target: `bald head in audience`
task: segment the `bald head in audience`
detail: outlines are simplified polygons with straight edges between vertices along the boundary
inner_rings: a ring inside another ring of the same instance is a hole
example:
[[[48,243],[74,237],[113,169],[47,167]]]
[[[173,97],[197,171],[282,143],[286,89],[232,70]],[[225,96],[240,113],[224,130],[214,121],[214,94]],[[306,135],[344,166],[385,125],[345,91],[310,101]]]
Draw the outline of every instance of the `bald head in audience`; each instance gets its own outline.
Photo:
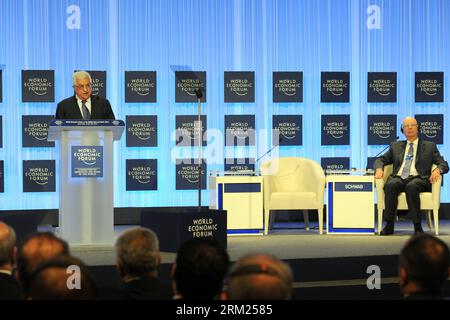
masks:
[[[38,265],[61,255],[68,255],[70,254],[67,242],[57,237],[52,232],[38,232],[28,236],[20,246],[18,250],[17,261],[18,277],[26,294],[29,286],[29,276]]]
[[[77,258],[66,256],[60,256],[49,260],[41,264],[30,274],[29,299],[38,300],[86,300],[95,299],[97,295],[96,287],[94,282],[90,276],[84,263]]]
[[[245,256],[237,261],[231,268],[226,279],[226,289],[221,298],[233,300],[288,300],[292,299],[292,289],[293,277],[291,267],[274,256],[265,254],[256,253]]]

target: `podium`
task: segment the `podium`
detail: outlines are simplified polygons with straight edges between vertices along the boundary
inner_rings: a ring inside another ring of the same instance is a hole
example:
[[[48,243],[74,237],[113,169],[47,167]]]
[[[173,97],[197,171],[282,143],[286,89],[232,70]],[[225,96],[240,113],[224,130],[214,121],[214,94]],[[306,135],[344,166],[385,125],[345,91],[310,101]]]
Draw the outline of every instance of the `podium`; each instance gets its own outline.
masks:
[[[326,193],[327,203],[327,234],[375,234],[374,193],[374,178],[373,174],[361,175],[365,170],[358,171],[332,171],[327,176],[327,189]]]
[[[124,122],[120,120],[53,120],[49,125],[48,141],[60,141],[60,195],[59,218],[59,235],[72,245],[109,245],[113,244],[114,230],[113,211],[114,207],[113,194],[113,141],[119,140],[124,130]]]
[[[227,210],[227,234],[262,234],[263,230],[263,177],[246,174],[239,174],[239,172],[221,172],[209,175],[209,205],[210,209]]]

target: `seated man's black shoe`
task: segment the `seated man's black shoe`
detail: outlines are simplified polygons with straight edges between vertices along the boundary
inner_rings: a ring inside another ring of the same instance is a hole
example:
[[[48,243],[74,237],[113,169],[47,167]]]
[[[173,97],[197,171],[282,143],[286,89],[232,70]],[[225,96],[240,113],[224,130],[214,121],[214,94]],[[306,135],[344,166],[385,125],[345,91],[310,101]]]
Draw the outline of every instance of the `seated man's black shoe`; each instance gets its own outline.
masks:
[[[392,222],[387,222],[386,226],[384,227],[380,233],[380,235],[390,235],[394,233],[394,223]]]
[[[419,234],[423,234],[424,232],[420,223],[416,224],[414,224],[414,233],[415,235]]]

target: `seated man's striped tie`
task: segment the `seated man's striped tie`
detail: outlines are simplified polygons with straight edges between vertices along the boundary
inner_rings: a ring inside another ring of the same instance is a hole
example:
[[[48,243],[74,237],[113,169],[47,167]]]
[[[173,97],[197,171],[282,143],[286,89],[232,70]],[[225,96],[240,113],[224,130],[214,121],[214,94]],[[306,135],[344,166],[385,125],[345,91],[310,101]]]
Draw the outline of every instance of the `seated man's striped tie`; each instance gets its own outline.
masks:
[[[414,156],[414,145],[412,142],[408,145],[410,145],[407,156],[405,158],[405,162],[404,167],[402,171],[401,177],[402,179],[406,179],[409,176],[412,163]]]

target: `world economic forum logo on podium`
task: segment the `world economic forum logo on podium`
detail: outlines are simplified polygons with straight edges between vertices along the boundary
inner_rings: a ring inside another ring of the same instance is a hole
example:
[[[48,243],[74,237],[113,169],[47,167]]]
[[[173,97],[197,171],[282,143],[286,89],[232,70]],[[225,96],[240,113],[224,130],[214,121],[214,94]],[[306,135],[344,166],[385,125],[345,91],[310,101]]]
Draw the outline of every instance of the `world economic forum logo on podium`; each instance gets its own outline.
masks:
[[[72,178],[78,178],[85,177],[94,178],[103,177],[103,146],[72,146],[71,150],[72,152],[72,167],[71,174]]]

